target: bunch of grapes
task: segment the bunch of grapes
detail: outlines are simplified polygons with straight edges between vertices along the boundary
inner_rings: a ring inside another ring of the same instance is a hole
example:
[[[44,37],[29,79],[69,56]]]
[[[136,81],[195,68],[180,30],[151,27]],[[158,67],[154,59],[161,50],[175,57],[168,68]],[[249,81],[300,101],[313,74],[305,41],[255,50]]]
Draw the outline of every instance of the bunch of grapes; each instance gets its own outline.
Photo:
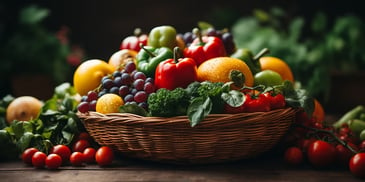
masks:
[[[221,39],[224,45],[227,55],[229,55],[233,54],[236,49],[235,43],[234,42],[232,33],[227,30],[228,29],[218,30],[212,27],[207,29],[203,32],[202,33],[203,36],[213,36],[217,37]],[[180,35],[183,39],[186,45],[189,46],[193,41],[193,40],[197,38],[197,34],[196,36],[193,32],[185,32],[184,34],[180,34]]]
[[[113,74],[102,77],[101,84],[96,90],[88,91],[87,95],[83,96],[79,105],[78,106],[78,110],[83,113],[96,110],[96,105],[97,99],[105,94],[110,93],[116,94],[123,98],[125,104],[136,104],[141,107],[147,110],[147,101],[149,94],[155,92],[155,87],[153,78],[147,76],[142,72],[136,70],[136,66],[134,62],[130,61],[125,65],[124,69],[120,71],[115,71]]]

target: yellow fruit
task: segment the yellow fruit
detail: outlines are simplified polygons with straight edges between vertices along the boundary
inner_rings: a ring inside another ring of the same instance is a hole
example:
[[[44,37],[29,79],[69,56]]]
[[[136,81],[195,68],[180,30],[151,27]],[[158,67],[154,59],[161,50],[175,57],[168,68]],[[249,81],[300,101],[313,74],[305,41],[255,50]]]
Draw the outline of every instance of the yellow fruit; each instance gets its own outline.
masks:
[[[129,61],[134,61],[132,62],[136,63],[135,57],[136,57],[137,53],[136,51],[127,49],[122,49],[112,54],[112,55],[109,59],[108,64],[112,65],[115,69],[116,70],[121,70],[123,69],[125,64]]]
[[[6,113],[6,119],[9,124],[15,120],[24,121],[28,121],[32,119],[37,118],[39,113],[40,112],[43,105],[43,103],[38,99],[32,96],[21,96],[16,98],[11,102],[7,108]]]
[[[119,110],[120,106],[124,105],[124,102],[122,98],[116,94],[108,93],[109,94],[105,94],[98,99],[96,105],[96,111],[103,114],[111,113],[115,113],[119,112]]]
[[[288,64],[284,61],[278,58],[274,57],[267,56],[265,57],[261,57],[259,60],[261,67],[262,70],[271,70],[276,72],[280,74],[283,80],[288,80],[292,82],[294,82],[294,77],[292,72]]]
[[[104,61],[97,59],[93,59],[84,62],[80,65],[79,66],[74,73],[73,77],[73,81],[74,87],[77,93],[81,95],[86,95],[88,91],[93,90],[99,86],[101,81],[102,77],[113,73],[115,70],[115,68]]]
[[[226,57],[217,57],[208,60],[202,63],[198,68],[197,74],[198,76],[198,81],[224,82],[228,82],[231,81],[230,76],[231,71],[234,70],[241,72],[244,76],[245,80],[244,84],[249,87],[253,86],[254,80],[253,74],[252,73],[246,63],[245,63],[241,60],[236,58]]]

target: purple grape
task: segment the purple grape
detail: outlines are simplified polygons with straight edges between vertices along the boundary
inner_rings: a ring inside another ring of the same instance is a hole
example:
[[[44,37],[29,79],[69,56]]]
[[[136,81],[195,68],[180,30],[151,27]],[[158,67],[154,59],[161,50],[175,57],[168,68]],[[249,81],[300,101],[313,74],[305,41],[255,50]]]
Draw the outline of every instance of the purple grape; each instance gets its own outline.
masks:
[[[87,93],[87,97],[86,101],[89,102],[94,101],[92,100],[97,100],[98,98],[98,93],[94,91],[90,91]]]
[[[143,90],[145,82],[143,79],[136,79],[133,83],[133,87],[138,90],[138,91]]]
[[[154,79],[150,77],[147,77],[145,81],[145,82],[149,82],[154,84]]]
[[[138,103],[138,107],[139,106],[146,110],[148,109],[148,104],[145,102],[140,102],[142,103]]]
[[[134,100],[138,103],[145,102],[147,99],[147,93],[144,91],[138,91],[134,96]]]
[[[121,76],[121,72],[119,71],[114,71],[113,74],[112,74],[114,78],[117,77]]]
[[[113,80],[111,79],[105,79],[102,83],[103,88],[108,89],[109,89],[114,86]]]
[[[77,108],[79,112],[84,113],[88,112],[89,110],[89,103],[87,102],[80,102]]]
[[[97,100],[94,100],[90,102],[89,105],[89,111],[95,111],[96,110],[96,106]]]
[[[129,92],[129,87],[125,85],[122,85],[119,89],[119,94],[121,97],[125,97]]]
[[[139,79],[146,80],[146,75],[142,72],[138,71],[133,75],[133,79],[135,80]]]
[[[125,103],[126,102],[130,102],[134,101],[134,96],[131,94],[127,94],[124,98]]]
[[[108,91],[111,93],[118,94],[119,92],[119,87],[115,86],[113,87]]]
[[[155,87],[153,83],[149,82],[146,82],[144,86],[144,89],[143,90],[148,94],[150,94],[154,92],[155,91]]]
[[[118,87],[120,87],[123,83],[122,82],[122,78],[120,77],[115,77],[113,81],[114,85]]]
[[[136,66],[134,62],[132,61],[128,61],[130,62],[127,62],[124,68],[124,71],[127,73],[132,73],[135,69],[136,71]]]
[[[130,85],[132,82],[133,81],[131,76],[127,73],[123,73],[121,76],[121,79],[122,85]]]

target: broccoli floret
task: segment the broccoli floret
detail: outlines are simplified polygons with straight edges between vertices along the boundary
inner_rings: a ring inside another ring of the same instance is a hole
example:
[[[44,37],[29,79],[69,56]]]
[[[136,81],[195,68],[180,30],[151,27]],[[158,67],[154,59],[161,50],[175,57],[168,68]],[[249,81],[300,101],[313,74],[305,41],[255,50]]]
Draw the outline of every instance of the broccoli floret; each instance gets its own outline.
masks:
[[[222,86],[223,88],[223,83],[221,82],[202,82],[200,86],[197,90],[199,96],[203,96],[216,97],[217,95],[219,98],[223,91]]]
[[[170,116],[186,115],[188,106],[189,105],[190,97],[186,90],[182,88],[177,88],[173,90],[168,90],[163,88],[156,90],[156,93],[152,93],[148,98],[148,109],[151,115],[153,116],[172,117]]]

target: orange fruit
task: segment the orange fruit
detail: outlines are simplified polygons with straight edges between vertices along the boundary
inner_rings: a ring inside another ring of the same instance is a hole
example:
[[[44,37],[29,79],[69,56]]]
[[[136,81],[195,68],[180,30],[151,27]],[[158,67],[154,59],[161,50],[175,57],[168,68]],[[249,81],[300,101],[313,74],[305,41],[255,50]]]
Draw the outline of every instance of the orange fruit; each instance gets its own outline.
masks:
[[[316,99],[314,99],[314,110],[312,116],[317,122],[323,122],[325,119],[325,112],[323,107],[320,102]]]
[[[197,73],[198,81],[225,82],[223,83],[231,81],[230,76],[231,71],[235,70],[241,72],[244,76],[244,84],[249,87],[253,86],[254,82],[254,78],[252,73],[246,63],[239,59],[230,57],[217,57],[209,59],[201,64],[198,68]]]
[[[96,111],[103,114],[111,113],[115,113],[119,112],[119,110],[120,106],[124,105],[124,103],[123,99],[119,96],[115,94],[110,93],[106,93],[108,94],[105,94],[99,98],[98,99],[96,105]]]
[[[261,57],[259,60],[261,67],[262,70],[271,70],[276,72],[280,74],[283,80],[288,80],[292,82],[294,82],[294,77],[291,69],[288,64],[284,61],[276,57],[273,57],[268,56],[264,57]]]
[[[104,61],[97,59],[92,59],[86,61],[79,65],[77,69],[75,71],[73,77],[73,81],[74,87],[77,93],[81,95],[86,95],[88,91],[96,89],[100,84],[102,77],[111,74],[115,71],[115,68]]]
[[[9,124],[15,120],[22,121],[29,121],[29,120],[37,118],[40,112],[43,105],[43,103],[38,99],[32,96],[22,96],[15,98],[8,106],[6,112],[6,119]]]
[[[116,70],[121,70],[123,69],[125,64],[129,61],[134,61],[132,62],[136,63],[136,59],[135,58],[137,54],[137,52],[133,50],[126,49],[122,49],[112,54],[112,55],[109,59],[108,64],[112,65],[115,69]]]

